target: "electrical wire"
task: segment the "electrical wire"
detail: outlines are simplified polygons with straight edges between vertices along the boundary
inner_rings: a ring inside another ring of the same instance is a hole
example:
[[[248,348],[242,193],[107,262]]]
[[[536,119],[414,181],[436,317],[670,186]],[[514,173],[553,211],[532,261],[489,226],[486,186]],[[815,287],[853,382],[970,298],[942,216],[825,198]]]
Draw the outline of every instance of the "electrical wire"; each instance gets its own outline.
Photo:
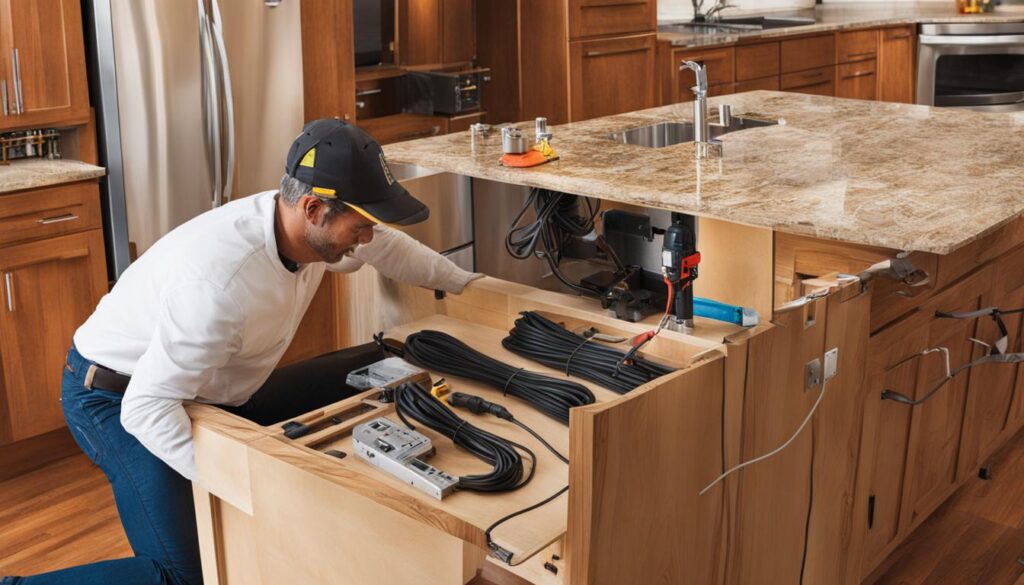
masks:
[[[770,458],[786,449],[802,432],[809,422],[812,420],[813,416],[820,405],[826,393],[827,387],[827,380],[822,382],[822,389],[815,403],[797,430],[787,441],[777,448],[765,454],[737,465],[723,473],[700,491],[698,495],[703,495],[728,476],[739,470]]]
[[[490,473],[459,477],[459,489],[482,492],[501,492],[515,490],[524,486],[533,478],[536,466],[536,456],[529,448],[476,427],[460,417],[417,383],[404,383],[395,388],[394,397],[397,414],[410,429],[416,429],[406,417],[410,417],[452,440],[455,445],[468,451],[480,459],[492,465]],[[521,451],[529,455],[531,462],[529,473],[525,473]]]
[[[506,250],[514,257],[520,260],[539,255],[544,258],[554,276],[575,292],[586,295],[600,296],[604,291],[583,283],[570,281],[560,270],[559,265],[564,256],[564,252],[573,239],[585,236],[593,232],[597,215],[600,209],[600,202],[589,198],[582,198],[587,211],[586,215],[576,214],[580,197],[534,187],[510,226],[505,241]],[[533,207],[536,217],[532,222],[522,224],[527,211]]]
[[[528,560],[529,557],[513,564],[512,562],[513,553],[497,544],[492,538],[492,532],[500,525],[511,519],[534,510],[547,504],[568,491],[570,486],[566,485],[554,494],[543,500],[526,508],[517,511],[503,517],[491,524],[484,532],[486,542],[489,548],[495,552],[496,556],[510,566],[517,566]]]
[[[594,342],[593,336],[583,339],[537,313],[528,311],[521,313],[509,335],[501,343],[508,350],[550,367],[562,370],[567,374],[586,379],[618,393],[623,394],[645,383],[674,371],[672,368],[641,358],[634,358],[628,363],[623,363],[628,354],[616,349]]]
[[[591,390],[581,384],[514,367],[477,351],[450,335],[439,331],[426,330],[407,336],[404,347],[406,355],[428,369],[484,382],[508,395],[521,400],[550,417],[568,425],[570,408],[594,403],[595,398]]]

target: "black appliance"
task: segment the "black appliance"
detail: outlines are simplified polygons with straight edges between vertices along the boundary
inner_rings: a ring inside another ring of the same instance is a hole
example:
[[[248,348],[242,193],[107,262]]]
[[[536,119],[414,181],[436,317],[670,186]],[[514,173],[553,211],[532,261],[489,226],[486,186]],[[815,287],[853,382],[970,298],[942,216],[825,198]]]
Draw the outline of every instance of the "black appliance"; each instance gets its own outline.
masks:
[[[487,68],[476,69],[454,72],[429,72],[425,73],[431,84],[433,108],[434,113],[453,115],[477,109],[481,106],[481,87],[486,80]]]
[[[382,63],[386,47],[385,34],[385,19],[389,12],[385,5],[389,0],[353,0],[353,20],[355,63],[356,67],[376,65]]]

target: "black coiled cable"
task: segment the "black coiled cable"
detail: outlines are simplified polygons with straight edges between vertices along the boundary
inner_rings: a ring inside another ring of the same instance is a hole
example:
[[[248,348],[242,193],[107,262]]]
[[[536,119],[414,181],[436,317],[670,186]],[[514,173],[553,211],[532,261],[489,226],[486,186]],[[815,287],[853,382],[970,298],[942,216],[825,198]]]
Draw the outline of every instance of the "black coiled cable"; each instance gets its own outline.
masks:
[[[474,426],[455,414],[446,406],[419,385],[414,383],[404,383],[395,388],[394,397],[397,414],[410,429],[415,429],[406,417],[410,417],[452,440],[455,445],[463,448],[482,460],[492,465],[493,469],[489,473],[459,477],[459,488],[472,491],[487,492],[498,492],[515,490],[527,484],[532,479],[536,465],[536,456],[531,450],[524,446],[493,434]],[[524,463],[520,451],[527,453],[531,460],[529,472],[524,472]]]
[[[591,404],[596,400],[590,389],[573,381],[555,378],[539,373],[517,368],[478,352],[450,335],[439,331],[425,330],[408,336],[404,344],[405,354],[426,368],[448,374],[478,380],[524,401],[550,417],[568,424],[570,408]]]
[[[672,368],[638,357],[628,358],[626,353],[590,340],[582,338],[538,314],[527,311],[522,313],[508,337],[501,341],[504,347],[513,352],[548,366],[591,381],[616,392],[623,394],[653,379],[672,372]]]

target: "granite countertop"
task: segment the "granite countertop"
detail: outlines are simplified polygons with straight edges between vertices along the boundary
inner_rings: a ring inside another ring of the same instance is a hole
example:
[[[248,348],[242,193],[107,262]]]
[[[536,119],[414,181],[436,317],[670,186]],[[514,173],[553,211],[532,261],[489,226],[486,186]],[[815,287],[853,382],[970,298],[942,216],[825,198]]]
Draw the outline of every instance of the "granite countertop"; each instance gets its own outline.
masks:
[[[391,163],[407,163],[470,176],[682,212],[818,238],[897,249],[947,254],[1024,214],[1024,113],[997,114],[756,90],[709,100],[712,109],[719,103],[731,103],[735,115],[785,120],[785,124],[744,130],[723,136],[724,158],[696,162],[691,142],[658,149],[617,143],[604,138],[609,132],[669,120],[692,120],[692,104],[678,104],[553,127],[553,143],[562,160],[525,170],[498,166],[502,142],[497,129],[473,149],[468,131],[384,146]],[[532,123],[520,123],[525,135],[532,136]]]
[[[53,160],[45,159],[22,159],[13,161],[10,165],[0,166],[0,193],[4,193],[21,190],[48,186],[84,180],[99,177],[105,174],[105,168],[78,161],[58,159]]]
[[[945,2],[885,3],[832,3],[819,5],[814,8],[795,12],[791,10],[776,12],[754,11],[731,11],[725,16],[764,15],[794,15],[816,19],[816,24],[756,31],[732,32],[720,34],[695,34],[687,32],[670,32],[662,30],[663,25],[671,25],[672,21],[660,21],[658,38],[677,46],[704,47],[729,44],[744,40],[768,39],[796,35],[856,28],[866,28],[905,24],[962,22],[972,23],[1024,22],[1024,6],[982,14],[962,15],[957,13],[953,0]]]

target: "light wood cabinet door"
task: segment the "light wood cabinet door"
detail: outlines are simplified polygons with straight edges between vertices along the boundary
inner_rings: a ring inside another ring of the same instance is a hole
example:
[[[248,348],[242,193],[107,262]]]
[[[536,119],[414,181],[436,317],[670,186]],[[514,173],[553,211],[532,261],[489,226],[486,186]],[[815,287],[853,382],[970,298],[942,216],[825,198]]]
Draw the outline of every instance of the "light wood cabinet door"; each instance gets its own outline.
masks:
[[[656,59],[656,34],[643,35],[570,43],[570,121],[577,121],[649,108],[656,105],[655,63]]]
[[[0,130],[87,122],[89,115],[88,87],[85,68],[83,30],[80,2],[73,0],[2,0],[0,4],[0,54],[5,65],[8,88],[8,116],[0,116]],[[14,67],[15,53],[18,67]]]
[[[869,60],[852,63],[837,65],[836,93],[837,97],[868,100],[874,100],[876,96],[877,81],[875,60]]]
[[[574,39],[606,35],[650,32],[656,29],[657,9],[655,0],[568,0],[568,20],[569,38]]]
[[[816,95],[835,96],[835,66],[828,66],[819,68],[781,75],[781,90],[786,91]]]
[[[906,103],[914,103],[915,61],[915,37],[913,27],[899,27],[882,30],[879,47],[878,66],[878,100]]]
[[[60,428],[64,423],[60,400],[61,380],[66,353],[71,344],[74,331],[87,319],[107,289],[107,283],[102,230],[98,229],[4,248],[0,252],[0,290],[3,294],[0,310],[0,362],[3,368],[0,401],[0,442],[7,443],[38,435]]]

